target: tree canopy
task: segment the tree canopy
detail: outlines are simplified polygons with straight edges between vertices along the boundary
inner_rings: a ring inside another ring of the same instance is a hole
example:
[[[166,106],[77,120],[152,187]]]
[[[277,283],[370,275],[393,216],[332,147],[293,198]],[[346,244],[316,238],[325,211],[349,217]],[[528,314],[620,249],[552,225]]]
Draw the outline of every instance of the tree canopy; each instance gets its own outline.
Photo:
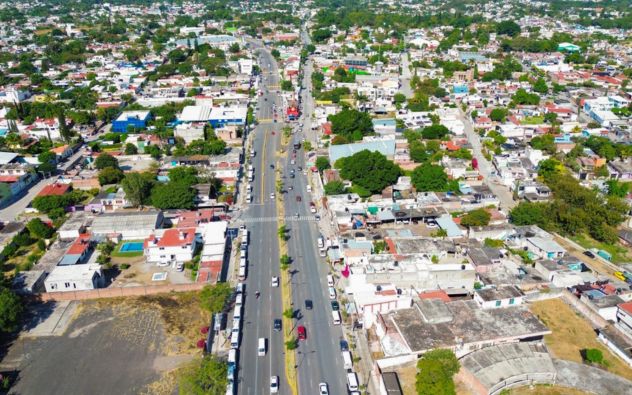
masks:
[[[200,359],[193,362],[180,373],[179,383],[179,394],[194,395],[216,394],[225,393],[228,382],[227,375],[228,368],[227,363],[210,354]]]
[[[447,175],[444,171],[444,168],[440,166],[427,163],[425,163],[414,169],[411,178],[412,182],[417,191],[424,191],[422,192],[431,191],[438,192],[447,190],[449,185]]]
[[[153,206],[159,209],[191,209],[195,207],[195,199],[197,195],[194,189],[188,184],[180,182],[168,182],[168,183],[156,185],[152,190],[151,195],[151,202]]]
[[[491,216],[489,212],[483,208],[473,210],[469,212],[461,218],[461,225],[466,227],[483,226],[488,226]]]
[[[501,22],[497,24],[496,29],[497,34],[502,35],[507,35],[513,37],[521,33],[521,29],[519,25],[513,21],[509,20]]]
[[[155,183],[155,178],[153,174],[149,173],[138,173],[134,172],[128,174],[121,183],[121,185],[126,194],[126,199],[134,206],[144,205],[149,203],[149,198],[152,188]]]
[[[119,167],[118,160],[112,156],[106,153],[101,153],[96,159],[94,164],[97,169],[101,170],[106,168],[107,167],[117,168]]]
[[[458,371],[460,367],[458,360],[451,350],[438,349],[425,353],[417,363],[416,388],[417,394],[422,395],[432,394],[435,395],[452,395],[456,393],[453,377]]]
[[[17,329],[18,320],[23,310],[23,305],[19,297],[8,289],[0,286],[0,331],[5,332],[9,332]]]
[[[340,176],[365,189],[371,193],[379,193],[387,186],[394,184],[401,174],[401,169],[379,152],[372,152],[368,150],[363,150],[351,156],[340,159],[334,165],[340,169]]]
[[[336,114],[329,116],[329,120],[332,124],[332,132],[350,142],[362,140],[363,136],[373,133],[373,126],[371,118],[367,113],[361,112],[354,109],[345,109]]]

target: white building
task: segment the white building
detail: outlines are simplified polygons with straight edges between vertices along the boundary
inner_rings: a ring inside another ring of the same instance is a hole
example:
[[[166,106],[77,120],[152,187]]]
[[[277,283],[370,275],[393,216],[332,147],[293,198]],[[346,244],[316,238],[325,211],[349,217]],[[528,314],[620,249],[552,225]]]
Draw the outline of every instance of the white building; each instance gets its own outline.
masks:
[[[160,265],[167,265],[171,264],[175,266],[179,263],[183,263],[192,260],[198,242],[194,228],[182,229],[173,229],[158,230],[144,241],[144,253],[148,263],[156,263]]]
[[[99,264],[76,264],[72,265],[56,266],[44,281],[46,292],[61,292],[72,291],[91,290],[103,286],[104,282],[104,277]]]
[[[176,126],[174,130],[174,136],[181,138],[188,144],[196,140],[204,140],[204,125],[188,124],[184,123]]]
[[[495,288],[487,288],[474,291],[474,300],[484,309],[508,307],[522,304],[524,295],[514,284],[509,286],[502,286]]]

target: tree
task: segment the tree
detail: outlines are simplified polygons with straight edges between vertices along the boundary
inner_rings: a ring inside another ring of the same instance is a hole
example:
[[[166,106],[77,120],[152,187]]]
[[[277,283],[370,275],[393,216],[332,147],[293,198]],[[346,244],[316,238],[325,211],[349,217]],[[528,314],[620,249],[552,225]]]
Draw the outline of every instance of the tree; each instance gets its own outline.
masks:
[[[126,199],[134,206],[144,205],[148,203],[151,190],[154,184],[154,176],[150,173],[134,173],[136,172],[127,174],[121,183],[121,185],[126,195]]]
[[[200,304],[202,308],[213,314],[223,311],[227,301],[233,291],[229,284],[225,282],[217,283],[213,285],[208,285],[204,287],[200,293]]]
[[[601,350],[592,348],[594,349],[587,349],[583,350],[584,358],[584,359],[590,363],[597,364],[603,364],[604,360],[603,353]]]
[[[116,184],[120,182],[120,181],[124,179],[125,175],[120,169],[111,167],[106,167],[99,172],[98,177],[99,182],[101,186],[112,184]]]
[[[433,124],[422,129],[421,134],[424,139],[436,140],[441,139],[447,136],[450,132],[448,128],[442,125],[438,124]]]
[[[395,183],[401,174],[401,169],[379,152],[372,152],[368,150],[363,150],[349,157],[343,158],[337,161],[335,165],[340,169],[340,176],[365,189],[371,193],[379,193],[387,186]]]
[[[452,351],[445,349],[435,349],[424,354],[417,364],[416,387],[417,394],[422,395],[430,394],[449,395],[455,394],[455,386],[452,377],[460,370],[460,365],[456,357]]]
[[[179,394],[185,395],[194,395],[217,394],[226,392],[228,381],[227,377],[228,367],[227,363],[219,359],[215,355],[208,354],[201,359],[193,362],[183,370],[179,378]]]
[[[545,212],[547,205],[546,203],[521,202],[510,211],[510,219],[513,224],[518,226],[538,224],[538,223],[542,223],[545,216]]]
[[[533,137],[529,143],[533,148],[542,150],[550,154],[554,154],[557,150],[555,143],[553,134],[543,134],[545,135],[537,136]]]
[[[2,287],[0,290],[0,331],[5,332],[10,332],[17,329],[18,320],[23,310],[23,305],[19,297],[8,289]]]
[[[316,160],[315,165],[321,174],[324,170],[332,168],[328,158],[324,156],[319,156]]]
[[[496,29],[497,34],[502,35],[507,35],[513,37],[521,33],[521,29],[519,25],[513,21],[509,20],[501,22],[497,24]]]
[[[341,194],[345,192],[345,187],[343,182],[339,181],[332,181],[324,185],[324,190],[326,195],[334,195]]]
[[[284,91],[291,91],[293,88],[292,82],[289,80],[282,80],[281,83],[281,89]]]
[[[454,353],[448,349],[437,349],[427,352],[421,357],[425,360],[432,360],[440,362],[444,370],[448,375],[452,376],[458,372],[460,368],[460,364]]]
[[[134,155],[138,153],[138,149],[137,148],[134,144],[128,143],[127,143],[125,147],[125,154],[128,155]]]
[[[414,185],[417,191],[445,191],[448,186],[448,179],[447,175],[444,171],[443,167],[427,163],[425,163],[414,169],[411,177],[413,185]]]
[[[525,89],[521,88],[516,91],[516,92],[512,97],[512,102],[519,105],[536,105],[540,103],[540,98],[538,94],[532,93],[528,93]]]
[[[362,112],[352,109],[345,109],[334,115],[330,115],[328,119],[332,124],[332,132],[345,138],[350,141],[357,141],[361,140],[363,136],[373,133],[373,126],[371,118],[367,113]]]
[[[622,198],[625,198],[628,194],[630,190],[630,184],[626,182],[620,182],[614,179],[606,181],[608,188],[608,196],[614,196]]]
[[[49,226],[43,222],[38,218],[33,218],[28,222],[26,226],[30,233],[34,236],[41,239],[49,239],[55,233],[54,229]]]
[[[503,108],[494,108],[490,113],[490,118],[492,121],[499,122],[504,122],[506,117],[508,113],[508,110]]]
[[[544,94],[548,93],[549,89],[544,78],[540,77],[534,82],[533,86],[532,84],[532,89],[536,92],[543,94]]]
[[[400,93],[396,93],[393,98],[394,101],[396,105],[401,105],[406,102],[406,97],[404,94]]]
[[[65,114],[63,108],[60,108],[58,116],[59,129],[60,135],[64,141],[69,142],[73,135],[73,134],[69,127],[68,126],[67,127]]]
[[[152,189],[151,196],[151,202],[153,206],[159,209],[191,209],[195,207],[195,199],[197,195],[190,185],[182,182],[167,182],[169,183],[157,185]]]
[[[461,225],[466,227],[483,226],[488,226],[491,216],[489,212],[483,208],[473,210],[469,212],[461,218]]]
[[[102,153],[96,158],[95,163],[95,167],[100,170],[104,169],[108,167],[118,169],[119,165],[117,159],[110,155],[106,153]]]
[[[556,123],[557,121],[557,114],[553,112],[549,112],[545,114],[544,113],[544,118],[545,122],[552,124]]]
[[[40,173],[49,174],[53,173],[57,170],[56,161],[56,154],[49,151],[45,151],[38,155],[38,160],[40,164],[37,169]]]

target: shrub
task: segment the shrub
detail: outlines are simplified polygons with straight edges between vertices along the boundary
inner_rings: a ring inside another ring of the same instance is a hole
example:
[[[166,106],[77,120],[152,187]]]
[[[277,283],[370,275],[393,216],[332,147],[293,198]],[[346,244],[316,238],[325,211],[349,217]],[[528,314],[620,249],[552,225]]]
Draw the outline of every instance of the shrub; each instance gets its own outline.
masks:
[[[587,362],[595,364],[604,364],[604,360],[602,351],[598,349],[587,349],[585,350],[584,351],[584,358]]]
[[[131,265],[126,263],[120,265],[120,269],[123,270],[129,269]]]

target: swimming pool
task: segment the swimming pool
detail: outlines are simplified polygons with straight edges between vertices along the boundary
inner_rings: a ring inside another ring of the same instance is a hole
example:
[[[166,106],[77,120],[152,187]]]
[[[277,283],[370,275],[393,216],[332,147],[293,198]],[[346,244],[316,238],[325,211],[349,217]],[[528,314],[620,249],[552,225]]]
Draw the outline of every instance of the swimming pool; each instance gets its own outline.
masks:
[[[123,244],[122,243],[120,250],[118,251],[123,252],[134,252],[143,251],[144,249],[144,243],[142,242],[127,242]]]

